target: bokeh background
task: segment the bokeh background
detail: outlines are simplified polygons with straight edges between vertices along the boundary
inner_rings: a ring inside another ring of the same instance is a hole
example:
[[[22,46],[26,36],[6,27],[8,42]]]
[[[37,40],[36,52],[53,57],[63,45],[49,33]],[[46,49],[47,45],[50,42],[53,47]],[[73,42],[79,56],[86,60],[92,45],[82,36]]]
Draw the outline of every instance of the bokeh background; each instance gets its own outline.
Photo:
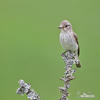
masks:
[[[100,98],[100,0],[0,0],[0,100],[27,100],[26,96],[21,96],[16,94],[16,90],[19,86],[18,85],[18,80],[22,79],[31,84],[35,91],[37,91],[41,97],[41,100],[58,100],[61,95],[58,89],[59,86],[63,86],[63,82],[58,79],[63,75],[64,71],[64,67],[65,65],[61,57],[61,53],[64,51],[61,46],[59,42],[59,33],[58,26],[62,20],[67,19],[72,23],[73,29],[77,34],[79,38],[80,48],[81,48],[80,59],[82,64],[82,68],[78,69],[74,66],[73,66],[76,70],[75,77],[77,78],[71,82],[71,86],[69,90],[70,94],[70,100],[99,100]],[[94,94],[96,98],[82,98],[78,97],[84,92]]]

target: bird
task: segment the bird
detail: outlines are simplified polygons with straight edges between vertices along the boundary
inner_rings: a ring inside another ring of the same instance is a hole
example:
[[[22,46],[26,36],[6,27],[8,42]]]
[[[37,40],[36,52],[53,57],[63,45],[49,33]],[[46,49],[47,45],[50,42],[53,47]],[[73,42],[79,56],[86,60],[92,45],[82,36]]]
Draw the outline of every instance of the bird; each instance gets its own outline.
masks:
[[[73,31],[71,23],[67,20],[63,20],[60,24],[60,26],[58,27],[61,31],[59,37],[60,42],[65,51],[64,53],[66,53],[68,51],[74,52],[77,56],[78,58],[80,54],[80,49],[79,45],[78,38],[75,32]],[[76,65],[76,67],[80,68],[81,67],[80,60]]]

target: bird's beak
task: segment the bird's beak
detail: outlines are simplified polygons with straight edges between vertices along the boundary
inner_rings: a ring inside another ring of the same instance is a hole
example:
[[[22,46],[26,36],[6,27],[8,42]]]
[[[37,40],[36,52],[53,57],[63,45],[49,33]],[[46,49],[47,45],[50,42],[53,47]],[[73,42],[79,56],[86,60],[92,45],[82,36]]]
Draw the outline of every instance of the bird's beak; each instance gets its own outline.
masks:
[[[60,29],[63,29],[63,27],[61,26],[57,27]]]

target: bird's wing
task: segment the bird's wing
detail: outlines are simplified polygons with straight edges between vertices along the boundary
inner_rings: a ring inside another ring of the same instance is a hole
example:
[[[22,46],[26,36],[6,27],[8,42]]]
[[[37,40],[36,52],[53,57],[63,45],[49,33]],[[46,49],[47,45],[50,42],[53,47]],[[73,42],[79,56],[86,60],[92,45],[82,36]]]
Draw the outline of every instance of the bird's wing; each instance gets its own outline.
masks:
[[[74,37],[76,42],[77,42],[78,46],[78,57],[80,54],[80,49],[79,45],[78,38],[76,34],[77,33],[74,33]]]

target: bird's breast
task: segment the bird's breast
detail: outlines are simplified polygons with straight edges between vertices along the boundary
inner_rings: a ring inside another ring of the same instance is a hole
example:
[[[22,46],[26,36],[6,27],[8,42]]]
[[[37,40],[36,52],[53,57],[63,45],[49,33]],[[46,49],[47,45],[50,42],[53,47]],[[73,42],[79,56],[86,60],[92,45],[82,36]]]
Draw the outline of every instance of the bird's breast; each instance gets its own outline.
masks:
[[[73,36],[73,34],[69,33],[62,33],[61,31],[60,36],[60,42],[62,46],[65,50],[69,50],[74,51],[79,48],[78,47],[78,46]]]

